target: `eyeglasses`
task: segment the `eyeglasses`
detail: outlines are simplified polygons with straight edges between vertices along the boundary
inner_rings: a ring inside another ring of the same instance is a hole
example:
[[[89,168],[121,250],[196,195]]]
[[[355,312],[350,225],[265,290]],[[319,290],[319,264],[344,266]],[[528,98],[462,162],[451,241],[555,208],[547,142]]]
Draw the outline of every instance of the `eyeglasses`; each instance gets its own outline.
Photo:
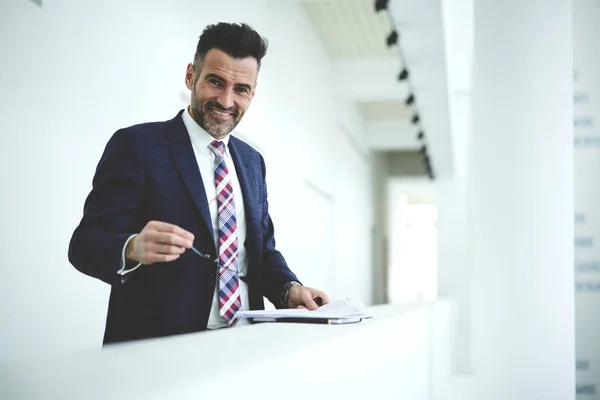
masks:
[[[220,269],[220,268],[229,270],[237,273],[238,272],[236,269],[224,266],[219,263],[219,259],[218,258],[216,259],[212,259],[212,262]],[[211,258],[210,254],[206,254],[201,252],[194,247],[192,245],[191,249],[192,251],[201,257],[208,260],[211,260]]]
[[[198,255],[203,258],[209,260],[211,259],[211,255],[203,253],[198,250],[194,247],[192,245],[191,250]],[[212,260],[218,268],[219,269],[221,268],[230,270],[237,274],[238,272],[236,269],[230,268],[223,266],[220,264],[218,259],[214,259]],[[238,319],[236,315],[235,318],[234,316],[235,320],[233,323],[230,323],[229,327],[234,327],[239,321],[239,317]],[[244,280],[244,278],[240,277],[241,280]]]

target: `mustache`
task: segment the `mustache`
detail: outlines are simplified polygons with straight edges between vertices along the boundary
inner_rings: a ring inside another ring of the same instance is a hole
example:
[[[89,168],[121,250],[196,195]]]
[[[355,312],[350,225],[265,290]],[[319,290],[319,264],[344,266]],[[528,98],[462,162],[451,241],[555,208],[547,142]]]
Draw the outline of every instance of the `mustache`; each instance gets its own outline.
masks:
[[[229,108],[225,108],[221,106],[218,102],[214,101],[210,101],[205,105],[209,108],[214,108],[220,111],[227,112],[233,112],[237,114],[237,107],[233,106]]]

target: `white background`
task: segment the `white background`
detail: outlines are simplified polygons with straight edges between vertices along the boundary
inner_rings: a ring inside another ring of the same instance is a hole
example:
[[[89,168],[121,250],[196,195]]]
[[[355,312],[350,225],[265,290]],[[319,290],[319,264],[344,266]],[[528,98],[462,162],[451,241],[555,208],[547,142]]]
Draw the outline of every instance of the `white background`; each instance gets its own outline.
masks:
[[[241,136],[262,151],[266,159],[271,209],[278,244],[291,267],[305,284],[321,287],[334,298],[353,294],[368,305],[372,301],[370,160],[350,145],[347,136],[363,146],[362,123],[355,109],[333,97],[330,62],[301,7],[294,2],[246,0],[223,2],[180,0],[167,2],[155,0],[103,1],[47,0],[41,8],[26,0],[3,0],[0,6],[0,53],[2,57],[0,80],[0,144],[2,247],[2,264],[0,270],[0,318],[2,322],[0,361],[35,355],[42,356],[101,346],[109,287],[76,271],[67,261],[67,248],[72,233],[80,220],[97,162],[110,136],[119,128],[142,122],[171,119],[187,104],[189,95],[184,85],[185,65],[192,60],[199,35],[207,24],[223,21],[249,23],[271,42],[261,71],[256,97],[239,130]]]
[[[592,237],[594,244],[590,246],[575,246],[576,320],[576,357],[580,364],[589,366],[576,372],[576,377],[580,392],[577,396],[577,400],[600,399],[600,323],[598,319],[600,307],[600,288],[593,291],[577,289],[590,284],[600,286],[600,267],[597,263],[600,259],[600,205],[600,180],[598,174],[600,170],[600,148],[598,140],[600,136],[596,125],[600,120],[600,77],[597,73],[600,69],[600,51],[597,40],[600,35],[600,2],[593,0],[575,0],[574,5],[574,116],[576,121],[574,130],[575,140],[574,154],[575,192],[575,237],[584,243]],[[595,385],[595,395],[583,393],[589,385]],[[592,126],[585,123],[578,122],[592,118]],[[579,269],[583,263],[585,269]]]

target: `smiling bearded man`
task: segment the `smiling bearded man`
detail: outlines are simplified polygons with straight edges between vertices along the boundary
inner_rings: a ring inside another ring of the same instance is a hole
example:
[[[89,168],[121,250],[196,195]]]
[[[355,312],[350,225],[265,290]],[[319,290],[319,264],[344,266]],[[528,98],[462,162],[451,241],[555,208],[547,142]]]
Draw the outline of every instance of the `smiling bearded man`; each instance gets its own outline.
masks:
[[[82,220],[74,232],[69,247],[69,261],[81,272],[110,284],[111,290],[104,339],[105,344],[153,337],[157,337],[236,326],[239,310],[264,309],[264,296],[278,308],[303,307],[317,309],[314,299],[319,297],[328,304],[326,293],[302,285],[275,247],[274,228],[268,210],[265,163],[260,153],[231,134],[246,113],[255,94],[261,62],[267,51],[267,41],[246,24],[219,23],[207,27],[200,37],[193,62],[188,64],[184,81],[191,92],[190,106],[168,121],[140,124],[119,130],[110,139],[98,165],[93,181],[93,187],[86,200]]]

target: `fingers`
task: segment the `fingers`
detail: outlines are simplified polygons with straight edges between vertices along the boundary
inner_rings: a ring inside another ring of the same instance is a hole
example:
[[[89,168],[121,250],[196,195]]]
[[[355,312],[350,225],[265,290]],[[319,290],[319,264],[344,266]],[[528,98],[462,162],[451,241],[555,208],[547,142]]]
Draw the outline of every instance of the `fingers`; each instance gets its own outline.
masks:
[[[314,310],[318,308],[318,306],[313,299],[313,298],[312,294],[310,290],[304,290],[301,295],[302,303],[310,310]]]
[[[149,253],[147,256],[147,261],[143,262],[146,264],[150,264],[160,262],[170,262],[175,260],[179,258],[181,254],[165,254],[153,253]]]
[[[150,221],[144,228],[128,245],[126,252],[126,257],[131,260],[135,260],[144,264],[151,264],[157,262],[168,262],[176,260],[188,248],[193,247],[194,236],[193,234],[173,224],[157,221]]]
[[[293,308],[305,308],[311,310],[315,310],[319,308],[319,304],[314,301],[317,297],[321,297],[322,303],[320,304],[321,306],[329,303],[330,301],[327,295],[323,292],[309,287],[299,286],[293,286],[290,293],[289,303],[288,307]]]
[[[191,248],[193,244],[193,239],[188,239],[173,233],[167,233],[159,231],[150,231],[146,234],[150,242],[164,245],[180,247],[187,248]]]
[[[156,221],[151,221],[147,224],[147,228],[152,231],[153,230],[157,232],[162,234],[166,234],[170,237],[181,238],[183,239],[185,243],[189,243],[189,247],[191,247],[194,239],[194,235],[188,231],[181,228],[176,225],[164,222]],[[167,241],[162,243],[174,244],[178,244]],[[161,235],[162,238],[167,236]]]
[[[328,297],[324,292],[320,291],[316,291],[316,295],[320,297],[321,297],[323,305],[331,303]]]
[[[157,243],[153,243],[148,246],[147,250],[151,251],[151,252],[159,254],[172,255],[179,255],[183,253],[187,248],[180,246],[169,245]]]
[[[154,243],[146,243],[146,245],[142,254],[142,262],[145,264],[150,264],[158,262],[168,262],[173,261],[179,258],[181,254],[185,251],[184,247]]]

